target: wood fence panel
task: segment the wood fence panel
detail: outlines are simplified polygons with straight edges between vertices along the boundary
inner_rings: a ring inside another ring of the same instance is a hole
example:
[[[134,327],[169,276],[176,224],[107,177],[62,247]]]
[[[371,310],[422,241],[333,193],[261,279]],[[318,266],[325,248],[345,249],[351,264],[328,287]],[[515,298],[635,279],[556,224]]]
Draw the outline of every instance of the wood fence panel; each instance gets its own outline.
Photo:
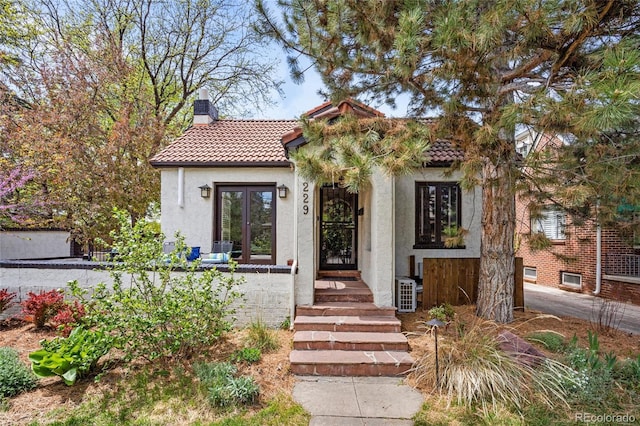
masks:
[[[445,303],[453,305],[460,305],[476,303],[478,291],[480,264],[480,258],[423,258],[423,308],[427,309]],[[522,258],[516,258],[515,263],[514,286],[514,307],[519,308],[524,307],[523,277],[523,267]]]
[[[519,257],[515,257],[515,268],[514,279],[515,283],[514,290],[514,309],[524,311],[524,302],[523,279],[523,258]]]

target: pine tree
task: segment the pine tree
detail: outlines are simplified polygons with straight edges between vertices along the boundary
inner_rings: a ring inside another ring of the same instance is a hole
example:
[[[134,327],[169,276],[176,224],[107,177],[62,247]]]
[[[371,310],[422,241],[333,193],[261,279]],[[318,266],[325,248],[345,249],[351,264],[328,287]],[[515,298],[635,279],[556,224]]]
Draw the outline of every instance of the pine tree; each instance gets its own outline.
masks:
[[[466,154],[461,166],[467,184],[479,183],[483,188],[482,247],[477,315],[501,322],[510,322],[513,318],[515,195],[522,177],[521,158],[515,151],[515,131],[519,125],[532,126],[536,131],[575,135],[575,139],[587,144],[606,132],[612,134],[638,116],[638,57],[640,26],[640,7],[636,0],[387,0],[281,0],[282,21],[277,21],[259,0],[256,5],[262,16],[260,30],[271,35],[290,53],[289,63],[294,77],[304,77],[298,59],[303,56],[310,59],[335,99],[365,94],[393,105],[397,94],[410,93],[412,113],[418,116],[428,113],[440,115],[434,135],[448,138]],[[613,78],[623,69],[630,72],[626,78]]]

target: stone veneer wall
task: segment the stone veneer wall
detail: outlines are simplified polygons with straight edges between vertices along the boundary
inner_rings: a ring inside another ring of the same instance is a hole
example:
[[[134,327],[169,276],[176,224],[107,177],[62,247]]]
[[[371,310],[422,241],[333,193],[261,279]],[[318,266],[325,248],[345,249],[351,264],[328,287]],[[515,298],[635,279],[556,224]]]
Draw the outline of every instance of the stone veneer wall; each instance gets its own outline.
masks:
[[[238,287],[244,294],[244,301],[238,303],[237,321],[236,325],[240,327],[245,326],[259,318],[269,325],[275,327],[281,324],[290,315],[291,295],[291,283],[293,278],[290,273],[291,268],[282,266],[266,267],[261,265],[252,267],[242,266],[235,275],[239,277],[244,277],[245,282]],[[109,273],[92,262],[71,262],[67,263],[27,262],[0,261],[0,288],[7,288],[9,291],[19,293],[16,302],[26,299],[28,292],[35,292],[66,288],[68,281],[77,280],[83,288],[90,289],[101,282],[108,284],[112,283]]]

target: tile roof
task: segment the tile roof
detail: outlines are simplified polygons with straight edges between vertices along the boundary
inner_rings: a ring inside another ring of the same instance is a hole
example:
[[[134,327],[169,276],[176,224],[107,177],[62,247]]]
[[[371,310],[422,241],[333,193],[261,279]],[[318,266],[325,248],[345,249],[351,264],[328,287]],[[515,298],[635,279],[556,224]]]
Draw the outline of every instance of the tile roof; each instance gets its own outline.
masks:
[[[305,144],[299,120],[229,120],[221,119],[207,125],[201,124],[192,126],[182,135],[156,155],[149,161],[153,167],[212,167],[289,166],[290,162],[286,155],[285,147],[291,148]],[[425,167],[445,166],[464,159],[463,152],[455,147],[448,140],[439,140],[432,144],[428,153],[430,161],[425,163]],[[313,114],[322,114],[339,115],[344,112],[331,107],[331,103],[326,103],[310,111]],[[375,110],[370,110],[366,115],[382,114]],[[342,102],[347,106],[353,108],[353,104]]]
[[[463,151],[455,147],[450,141],[444,140],[436,140],[430,147],[428,151],[429,161],[425,165],[426,167],[433,166],[448,165],[456,161],[460,161],[464,160],[464,155]]]
[[[213,166],[286,166],[290,164],[281,141],[281,137],[300,123],[296,120],[219,120],[207,125],[195,125],[191,127],[181,136],[151,159],[150,163],[156,167],[171,166],[194,166],[198,167]]]

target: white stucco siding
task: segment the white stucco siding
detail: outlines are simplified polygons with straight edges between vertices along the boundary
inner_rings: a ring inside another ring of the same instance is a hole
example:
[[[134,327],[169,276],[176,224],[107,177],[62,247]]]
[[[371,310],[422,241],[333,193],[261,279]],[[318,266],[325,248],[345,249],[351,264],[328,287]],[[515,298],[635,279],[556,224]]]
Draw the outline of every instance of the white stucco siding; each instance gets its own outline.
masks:
[[[161,169],[161,227],[168,241],[172,241],[176,231],[180,231],[185,237],[187,245],[201,247],[201,253],[210,253],[214,239],[214,224],[215,186],[222,184],[266,184],[285,185],[290,189],[287,198],[279,198],[276,190],[276,264],[286,264],[288,260],[294,258],[293,228],[294,224],[294,199],[293,195],[294,173],[290,168],[285,167],[271,168],[267,167],[245,168],[238,167],[232,168],[184,168],[183,202],[181,207],[178,202],[178,168]],[[213,188],[210,198],[201,198],[199,187],[206,184]]]
[[[37,259],[69,257],[71,253],[70,233],[66,231],[46,231],[6,231],[0,232],[0,259]]]
[[[314,301],[314,284],[318,261],[317,250],[317,222],[319,203],[318,197],[319,193],[318,187],[313,183],[305,180],[298,175],[294,191],[295,224],[297,231],[296,258],[298,262],[298,269],[295,279],[295,303],[299,305],[311,305]]]
[[[237,309],[237,326],[245,326],[259,318],[269,325],[275,327],[282,323],[290,313],[290,275],[281,273],[236,273],[235,278],[244,277],[244,282],[238,285],[237,289],[244,294],[243,299],[234,304]],[[69,281],[77,280],[81,287],[90,290],[100,283],[104,283],[109,287],[114,283],[108,271],[101,270],[79,269],[21,268],[0,268],[0,281],[3,287],[17,294],[16,303],[25,300],[30,292],[49,291],[55,289],[67,289],[67,294],[71,294],[66,285]],[[183,274],[177,271],[173,274]]]
[[[461,223],[463,228],[467,229],[468,233],[465,237],[465,249],[414,249],[415,239],[415,182],[452,182],[459,181],[461,175],[458,171],[449,176],[444,176],[445,169],[437,168],[426,168],[412,175],[396,178],[395,219],[395,235],[396,275],[404,276],[409,275],[409,255],[415,255],[417,263],[423,258],[471,258],[480,256],[481,226],[482,198],[482,190],[480,186],[471,191],[462,191],[461,200]]]
[[[367,283],[373,294],[375,304],[379,306],[393,306],[393,291],[395,270],[394,239],[393,225],[394,221],[394,200],[395,196],[394,179],[379,172],[375,172],[371,178],[371,187],[361,194],[359,203],[364,209],[364,215],[360,216],[359,225],[360,232],[359,261],[359,267],[363,280]]]

